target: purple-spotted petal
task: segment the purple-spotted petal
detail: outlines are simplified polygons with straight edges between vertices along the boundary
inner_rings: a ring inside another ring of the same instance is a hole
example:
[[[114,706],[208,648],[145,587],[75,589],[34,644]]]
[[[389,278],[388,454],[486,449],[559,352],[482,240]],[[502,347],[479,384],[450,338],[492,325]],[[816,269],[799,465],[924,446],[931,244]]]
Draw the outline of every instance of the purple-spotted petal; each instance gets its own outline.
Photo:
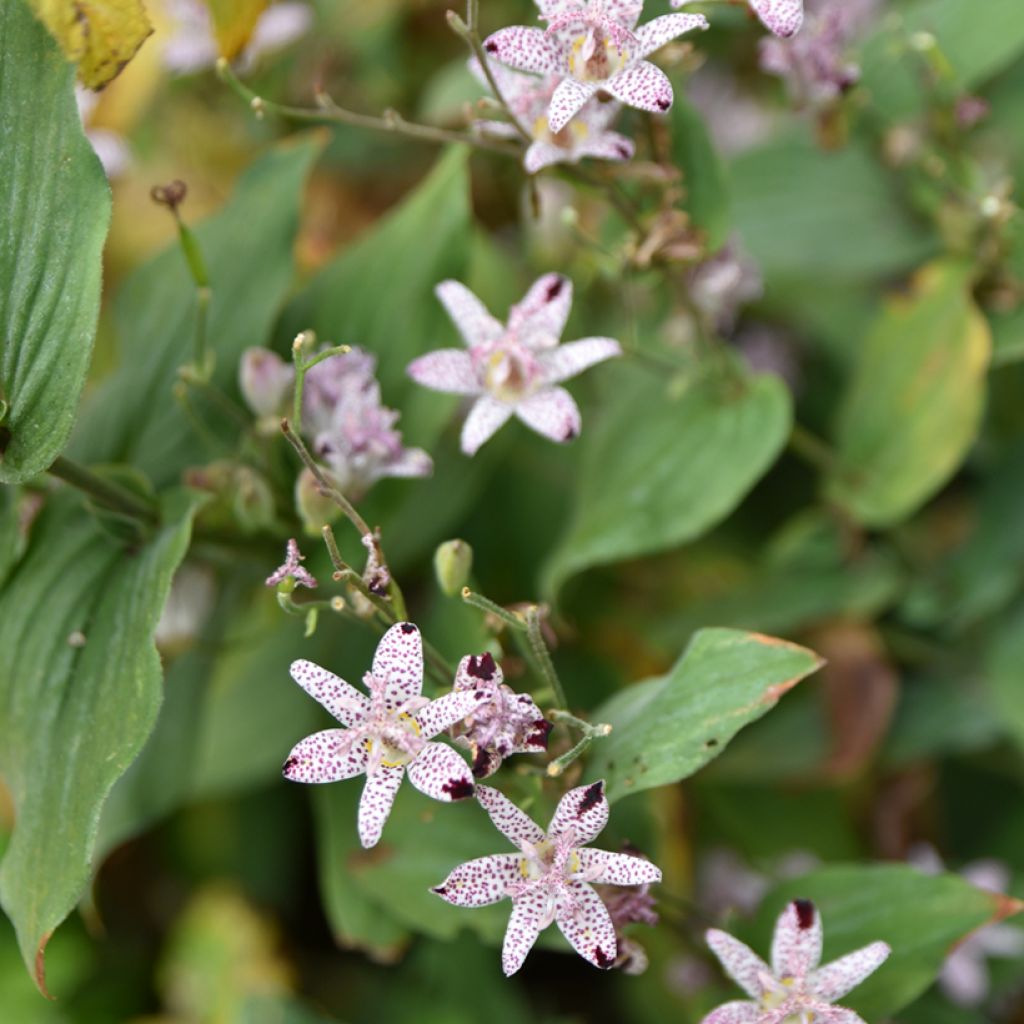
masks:
[[[701,1024],[759,1024],[761,1012],[759,1005],[755,1003],[746,1001],[735,1001],[720,1006],[702,1019]]]
[[[536,892],[531,892],[515,899],[503,942],[502,957],[503,970],[506,976],[510,976],[517,972],[535,943],[540,930],[549,923],[546,917],[546,896]]]
[[[401,622],[390,627],[379,642],[373,659],[372,673],[376,678],[385,682],[388,706],[394,708],[421,694],[423,679],[423,664],[422,641],[418,627],[411,623]]]
[[[468,346],[487,344],[498,340],[504,332],[503,326],[487,309],[478,297],[463,284],[453,280],[447,280],[436,286],[435,293]]]
[[[486,441],[490,439],[511,416],[514,409],[489,395],[482,395],[473,405],[464,423],[461,435],[461,449],[466,455],[473,456]]]
[[[426,745],[413,761],[406,765],[410,781],[420,791],[434,799],[449,802],[468,798],[474,795],[474,781],[469,766],[452,748],[444,744],[431,742]]]
[[[469,354],[463,350],[453,349],[440,349],[421,356],[411,362],[407,368],[408,375],[417,383],[430,389],[446,393],[466,395],[473,395],[481,393],[482,389]]]
[[[674,98],[671,83],[663,71],[653,64],[642,60],[602,83],[603,88],[626,105],[655,113],[668,111],[671,107]]]
[[[600,884],[610,884],[626,886],[635,886],[659,882],[663,879],[661,870],[649,860],[628,854],[611,852],[597,849],[587,848],[578,850],[581,866],[588,882]]]
[[[368,776],[361,797],[358,810],[358,832],[362,846],[367,849],[375,846],[380,837],[405,773],[405,768],[398,766],[382,766]]]
[[[552,348],[560,337],[571,310],[573,291],[572,283],[566,276],[556,273],[547,273],[534,282],[523,299],[510,309],[508,320],[508,330],[516,334],[521,343],[532,349],[546,350]]]
[[[416,712],[415,717],[424,739],[430,739],[469,716],[489,694],[471,690],[457,690],[431,702],[425,707]]]
[[[348,683],[327,670],[307,660],[300,659],[293,662],[290,667],[291,676],[302,689],[316,700],[334,717],[345,725],[350,727],[361,723],[369,713],[370,703],[367,697]]]
[[[547,832],[552,836],[559,835],[572,828],[576,844],[582,846],[594,839],[606,825],[609,814],[609,806],[604,789],[604,780],[574,788],[561,798]]]
[[[536,846],[546,839],[545,833],[519,808],[497,790],[489,786],[477,785],[476,790],[477,801],[484,807],[496,828],[516,847],[521,848],[525,845]]]
[[[799,31],[803,21],[803,0],[748,0],[749,5],[768,29],[777,36],[787,38]]]
[[[584,83],[572,78],[565,78],[559,83],[552,97],[548,113],[549,128],[554,135],[560,132],[569,122],[598,91],[599,85],[591,82]],[[600,84],[606,86],[606,82]]]
[[[605,905],[592,887],[584,882],[574,881],[567,884],[572,898],[562,898],[556,914],[556,923],[563,934],[577,952],[592,964],[604,970],[613,967],[617,954],[617,945],[614,925]]]
[[[820,915],[812,902],[807,900],[795,900],[789,903],[778,919],[774,933],[771,952],[772,972],[776,978],[790,977],[804,979],[820,962],[822,947],[822,927]]]
[[[455,868],[442,884],[430,890],[447,902],[459,907],[478,907],[493,904],[507,897],[509,887],[522,880],[520,855],[514,853],[487,856],[466,862]]]
[[[534,174],[546,167],[563,162],[572,162],[574,158],[571,151],[544,141],[536,141],[529,146],[524,156],[523,162],[524,168],[529,174]]]
[[[351,733],[343,729],[329,729],[307,736],[293,747],[282,768],[283,777],[291,781],[310,784],[328,783],[350,778],[366,770],[368,759],[365,743],[353,743]]]
[[[454,684],[454,690],[475,690],[483,683],[487,684],[500,685],[504,679],[502,670],[490,653],[486,652],[480,655],[471,655],[463,657],[457,667]]]
[[[565,389],[555,386],[544,388],[517,404],[514,411],[517,417],[530,428],[555,442],[564,443],[572,440],[579,435],[581,427],[581,416],[575,401]]]
[[[578,145],[575,152],[577,158],[588,156],[600,159],[623,161],[631,159],[635,152],[635,146],[633,140],[616,132],[605,131],[600,133],[589,136]]]
[[[815,1008],[815,1024],[866,1024],[863,1018],[851,1010],[845,1008],[833,1006],[820,1006]]]
[[[418,448],[403,449],[399,456],[382,467],[381,475],[400,478],[415,478],[429,476],[433,470],[433,460],[427,452]]]
[[[813,973],[809,980],[809,989],[818,997],[827,1002],[835,1002],[843,997],[881,966],[891,953],[890,947],[885,942],[875,942],[838,959],[826,965]]]
[[[515,26],[496,31],[484,41],[484,49],[489,56],[509,67],[537,74],[564,73],[566,69],[566,58],[558,37],[547,36],[543,30],[536,28]]]
[[[622,354],[622,350],[619,342],[610,338],[596,337],[563,344],[547,352],[541,353],[538,358],[544,374],[545,383],[550,384],[559,383],[575,376],[592,366]]]
[[[708,23],[704,15],[678,14],[670,14],[656,18],[640,27],[635,33],[639,43],[635,56],[639,58],[644,58],[680,35],[695,29],[708,29]]]
[[[727,974],[753,999],[759,1000],[763,990],[760,978],[771,973],[767,965],[747,946],[726,932],[716,929],[710,929],[706,934],[707,944],[719,959]]]

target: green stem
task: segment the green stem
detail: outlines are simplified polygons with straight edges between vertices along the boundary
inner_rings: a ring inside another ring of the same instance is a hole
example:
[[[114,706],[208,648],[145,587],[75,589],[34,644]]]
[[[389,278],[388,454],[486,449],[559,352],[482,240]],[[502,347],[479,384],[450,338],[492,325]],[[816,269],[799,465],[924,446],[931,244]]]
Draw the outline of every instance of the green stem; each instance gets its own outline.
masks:
[[[527,631],[527,624],[521,617],[492,601],[481,594],[471,591],[469,587],[464,587],[461,593],[461,597],[464,602],[485,612],[493,615],[514,631],[523,632]]]
[[[542,634],[540,609],[534,605],[526,614],[527,635],[535,658],[541,670],[544,681],[548,683],[556,697],[556,701],[562,709],[568,709],[568,704],[564,690],[555,668]]]
[[[839,458],[832,448],[825,442],[798,423],[794,423],[789,441],[789,446],[792,451],[813,466],[828,474],[834,474],[838,470]]]
[[[96,501],[112,511],[148,523],[155,524],[160,520],[156,508],[141,496],[60,455],[48,469],[49,473],[88,495]]]

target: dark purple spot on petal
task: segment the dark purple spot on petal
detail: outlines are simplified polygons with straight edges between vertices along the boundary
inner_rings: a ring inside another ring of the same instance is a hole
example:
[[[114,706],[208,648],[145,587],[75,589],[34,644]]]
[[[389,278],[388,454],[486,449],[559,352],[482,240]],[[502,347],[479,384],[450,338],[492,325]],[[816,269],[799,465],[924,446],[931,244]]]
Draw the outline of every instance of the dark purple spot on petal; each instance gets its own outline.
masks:
[[[536,746],[542,749],[546,749],[548,744],[549,735],[553,728],[553,724],[545,719],[540,719],[535,721],[533,730],[527,739],[529,745]]]
[[[478,656],[471,656],[467,664],[467,674],[486,681],[493,679],[497,669],[495,661],[492,655],[488,652]]]
[[[623,143],[619,143],[615,145],[615,150],[621,159],[625,160],[630,158],[632,154],[630,148]]]
[[[664,111],[668,110],[671,106],[672,102],[670,99],[661,98],[655,101],[657,106],[660,110]]]
[[[282,774],[287,778],[290,772],[298,762],[299,758],[292,756],[287,759],[282,768]]]
[[[604,950],[599,947],[595,947],[593,952],[594,958],[598,966],[602,969],[608,969],[614,965],[614,957],[607,954]]]
[[[451,779],[442,787],[442,791],[448,794],[452,801],[464,799],[472,796],[474,792],[474,787],[471,781],[463,779]]]
[[[474,691],[474,698],[478,700],[482,700],[487,696],[487,692],[480,690]]]
[[[603,796],[603,782],[597,782],[587,788],[579,804],[576,817],[580,818],[588,811],[598,804]]]
[[[431,892],[443,897],[447,891],[447,888],[443,885],[436,887],[431,888]]]
[[[489,770],[491,763],[491,756],[487,750],[478,747],[475,751],[472,766],[472,772],[475,778],[484,778],[489,774]]]
[[[406,634],[410,634],[416,632],[417,628],[413,623],[401,623],[400,627],[401,631]]]
[[[815,910],[813,902],[802,899],[798,899],[794,901],[794,905],[797,915],[798,923],[800,930],[806,930],[811,928],[814,922]]]
[[[545,294],[545,301],[550,302],[559,296],[564,289],[565,279],[560,276],[549,285]]]
[[[484,46],[485,50],[490,53],[497,53],[499,48],[496,42],[491,41],[487,41]]]
[[[566,429],[563,438],[564,443],[574,440],[578,436],[579,432],[574,424],[569,424]]]

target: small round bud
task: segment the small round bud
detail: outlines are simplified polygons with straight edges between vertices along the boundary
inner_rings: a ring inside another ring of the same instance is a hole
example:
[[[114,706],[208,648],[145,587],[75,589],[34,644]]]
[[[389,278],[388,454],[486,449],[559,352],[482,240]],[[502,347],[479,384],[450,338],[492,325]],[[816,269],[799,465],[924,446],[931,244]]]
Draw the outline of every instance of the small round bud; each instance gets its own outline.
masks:
[[[177,214],[177,209],[183,202],[187,194],[187,186],[185,182],[176,179],[167,185],[157,185],[152,187],[150,191],[151,198],[155,203],[168,207],[173,213]]]
[[[341,511],[334,502],[320,493],[319,485],[315,477],[309,469],[304,468],[296,480],[295,491],[296,508],[303,523],[306,534],[312,537],[320,537],[323,526],[335,522]]]
[[[284,361],[272,350],[253,346],[244,352],[239,367],[239,386],[246,403],[255,415],[262,418],[275,417],[283,412],[293,384],[295,375],[294,367]]]
[[[435,552],[434,559],[435,573],[439,588],[449,598],[463,592],[472,570],[473,554],[471,546],[461,539],[453,539],[440,544]]]
[[[925,53],[935,48],[937,44],[936,38],[932,33],[925,31],[919,31],[912,34],[909,41],[911,48],[920,53]]]
[[[232,482],[233,488],[232,504],[235,516],[244,533],[256,532],[272,527],[275,521],[275,506],[273,493],[267,481],[259,474],[247,466],[239,466],[236,471]]]

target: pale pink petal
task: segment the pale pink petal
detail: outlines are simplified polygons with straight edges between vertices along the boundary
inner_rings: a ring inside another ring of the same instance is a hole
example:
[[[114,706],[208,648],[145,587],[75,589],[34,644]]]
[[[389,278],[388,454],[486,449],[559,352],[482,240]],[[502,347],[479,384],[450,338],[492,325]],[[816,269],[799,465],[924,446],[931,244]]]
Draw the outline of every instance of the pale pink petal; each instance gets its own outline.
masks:
[[[389,766],[381,765],[372,774],[368,775],[361,797],[358,810],[358,831],[363,848],[372,848],[378,841],[405,773],[405,768],[398,766]]]
[[[493,904],[507,897],[509,886],[522,881],[521,866],[522,859],[517,853],[486,856],[466,862],[455,868],[442,884],[430,890],[452,905],[463,907],[478,907]]]
[[[606,86],[608,82],[596,83],[590,82],[584,83],[572,78],[565,78],[560,82],[553,95],[548,113],[549,129],[555,134],[559,133],[598,90],[599,86]]]
[[[403,449],[399,457],[385,464],[381,469],[381,475],[390,477],[403,478],[416,478],[430,476],[433,470],[433,460],[427,452],[418,448]]]
[[[305,691],[316,700],[334,717],[347,726],[353,726],[362,722],[369,713],[370,703],[367,697],[348,683],[327,670],[307,660],[300,659],[293,662],[290,667],[291,676]]]
[[[819,964],[822,948],[822,927],[820,915],[812,902],[807,900],[794,900],[788,904],[776,922],[771,951],[772,973],[778,978],[786,977],[803,978]]]
[[[521,343],[533,349],[549,349],[555,345],[560,337],[570,312],[573,294],[572,282],[562,274],[548,273],[539,278],[530,288],[524,298],[510,309],[508,320],[509,331],[515,333]]]
[[[291,781],[310,784],[326,783],[347,779],[366,771],[368,757],[365,743],[353,743],[352,734],[342,729],[329,729],[307,736],[293,747],[282,768],[282,776]]]
[[[545,834],[526,814],[499,791],[489,786],[479,785],[475,788],[477,800],[487,812],[496,828],[516,847],[521,848],[525,845],[536,846],[546,840]]]
[[[547,897],[539,893],[533,891],[515,899],[503,942],[502,957],[503,970],[506,976],[510,976],[517,972],[535,943],[540,930],[548,924],[547,913]]]
[[[604,780],[578,787],[567,792],[561,799],[552,818],[548,831],[549,835],[555,836],[572,829],[576,844],[583,845],[589,842],[598,835],[605,826],[609,815],[609,806],[604,789]]]
[[[394,708],[421,694],[423,679],[423,664],[422,641],[418,627],[409,622],[400,622],[390,627],[379,642],[373,660],[372,673],[376,678],[385,682],[388,707]]]
[[[517,417],[532,429],[553,441],[560,443],[569,442],[579,435],[581,427],[581,417],[574,399],[565,389],[557,386],[544,388],[518,404],[514,410]]]
[[[815,1024],[866,1024],[863,1018],[851,1010],[845,1008],[833,1006],[815,1007]],[[786,1018],[782,1017],[779,1024],[784,1024]]]
[[[967,1007],[977,1006],[987,998],[992,984],[987,964],[981,952],[968,941],[967,944],[956,949],[946,960],[939,977],[939,986],[948,999],[960,1006]]]
[[[594,337],[563,344],[539,355],[538,359],[544,372],[544,380],[546,384],[559,383],[575,376],[594,365],[622,354],[622,350],[618,341],[610,338]]]
[[[578,851],[582,870],[588,882],[600,884],[610,884],[626,886],[635,886],[659,882],[663,879],[661,870],[650,861],[640,857],[622,853],[615,853],[597,849],[585,848]]]
[[[502,336],[504,329],[501,323],[491,315],[479,298],[463,284],[454,280],[447,280],[436,286],[435,293],[468,346],[486,344],[497,340]]]
[[[983,928],[970,936],[969,941],[976,945],[983,953],[989,956],[1014,959],[1024,956],[1024,930],[1010,924],[995,924]]]
[[[509,67],[537,74],[564,73],[567,69],[567,61],[560,42],[555,36],[547,36],[543,30],[536,28],[515,26],[500,30],[487,38],[484,43],[484,49],[490,57]]]
[[[589,136],[576,146],[575,153],[576,158],[589,157],[609,160],[622,161],[631,159],[635,151],[633,140],[616,132],[604,131]]]
[[[413,761],[406,766],[411,783],[422,792],[436,800],[451,802],[472,797],[474,793],[474,780],[468,764],[450,747],[441,743],[431,742],[426,745]]]
[[[890,946],[883,942],[876,942],[836,960],[814,972],[809,979],[809,990],[826,1002],[834,1002],[839,1000],[873,973],[887,959],[891,952]]]
[[[425,707],[416,712],[415,718],[421,729],[421,734],[424,739],[430,739],[469,716],[484,700],[488,699],[490,695],[485,692],[465,689],[451,692],[440,698],[434,700]]]
[[[768,966],[747,946],[726,932],[716,929],[711,929],[706,934],[706,942],[720,961],[727,974],[750,996],[759,1000],[762,994],[761,975],[771,975]]]
[[[529,174],[534,174],[545,167],[562,162],[572,162],[573,154],[569,150],[544,141],[536,141],[530,145],[525,154],[523,162],[524,168]]]
[[[776,35],[785,38],[792,36],[799,31],[803,21],[803,0],[748,0],[749,5],[753,9],[765,26]]]
[[[674,96],[671,83],[663,71],[647,61],[640,61],[602,83],[604,89],[626,105],[651,112],[666,112],[671,108]]]
[[[720,1006],[702,1019],[701,1024],[759,1024],[761,1011],[757,1003],[745,1001],[735,1001]]]
[[[481,682],[497,685],[501,684],[504,679],[502,670],[493,657],[488,651],[482,654],[466,656],[461,659],[456,671],[454,690],[476,690]]]
[[[468,395],[480,394],[482,389],[469,354],[463,350],[449,349],[440,349],[419,357],[409,364],[406,372],[415,382],[427,388],[446,393]]]
[[[617,945],[614,925],[606,907],[594,889],[584,882],[575,881],[568,883],[571,899],[566,898],[560,903],[556,915],[556,923],[563,934],[577,952],[592,964],[602,969],[608,969],[613,966],[617,955]]]
[[[702,15],[680,14],[670,14],[656,18],[640,27],[635,34],[639,42],[635,57],[644,58],[680,35],[695,29],[705,30],[709,27],[706,18]]]
[[[477,452],[482,445],[494,435],[513,413],[513,408],[488,395],[483,395],[473,405],[463,426],[461,437],[461,448],[464,453],[471,456]]]

